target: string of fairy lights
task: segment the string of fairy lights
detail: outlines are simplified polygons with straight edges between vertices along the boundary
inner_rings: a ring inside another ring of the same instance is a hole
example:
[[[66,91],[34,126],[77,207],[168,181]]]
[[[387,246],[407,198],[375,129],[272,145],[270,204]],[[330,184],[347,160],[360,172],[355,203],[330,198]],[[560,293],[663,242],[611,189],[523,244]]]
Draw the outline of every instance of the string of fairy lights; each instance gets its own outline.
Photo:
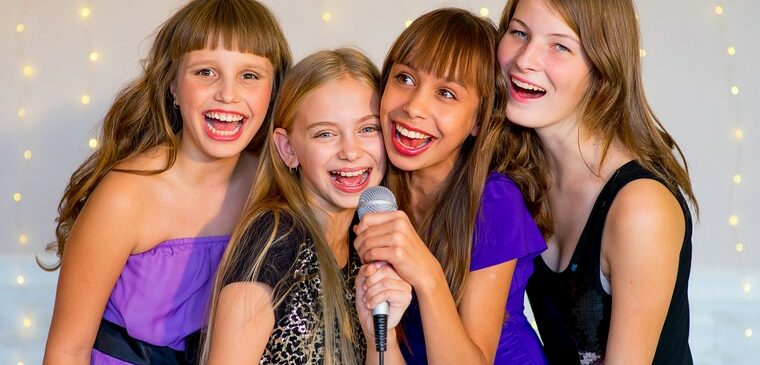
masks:
[[[31,235],[23,221],[25,192],[23,188],[29,185],[31,168],[39,157],[31,150],[30,130],[39,115],[33,103],[32,94],[35,77],[39,71],[27,52],[27,33],[35,31],[28,21],[29,0],[20,0],[18,21],[15,25],[17,49],[17,59],[22,77],[22,83],[18,93],[16,114],[19,122],[20,144],[19,158],[23,161],[18,175],[17,186],[11,197],[14,207],[17,243],[24,250],[31,252],[31,241],[38,245],[45,241]],[[736,157],[732,176],[728,179],[729,191],[728,223],[731,229],[731,244],[738,257],[740,274],[744,277],[737,290],[741,290],[747,299],[752,289],[752,283],[748,278],[746,251],[751,247],[742,235],[740,217],[737,211],[737,202],[741,201],[743,189],[746,183],[744,174],[745,122],[742,113],[742,99],[736,73],[736,59],[741,53],[731,41],[728,30],[730,9],[722,3],[714,6],[713,11],[718,20],[718,25],[723,36],[724,45],[721,51],[728,58],[726,62],[726,73],[729,83],[726,91],[733,97],[734,117],[731,134],[736,143]],[[88,53],[82,56],[82,60],[92,65],[90,70],[95,70],[95,64],[101,60],[101,55],[94,46],[92,24],[93,11],[90,0],[82,0],[76,14],[84,24],[83,30]],[[92,110],[88,107],[93,100],[91,95],[95,80],[93,71],[86,78],[77,102],[82,105],[85,119],[92,120]],[[35,323],[31,312],[21,312],[20,324],[21,338],[29,334]],[[14,281],[20,289],[31,283],[23,272],[16,272]],[[327,24],[336,20],[332,12],[324,9],[320,15],[323,22]],[[100,146],[97,137],[89,136],[86,143],[93,150]],[[744,325],[741,330],[746,338],[751,338],[753,334],[752,327]],[[479,14],[483,17],[490,17],[490,12],[487,7],[479,8]],[[411,25],[413,19],[408,19],[402,24],[405,28]],[[640,57],[645,58],[647,53],[643,47],[640,51]],[[18,359],[15,365],[24,365],[24,359]]]
[[[735,111],[733,115],[734,120],[733,137],[736,142],[736,156],[733,174],[730,179],[729,186],[729,212],[728,223],[731,228],[732,244],[738,256],[740,273],[744,278],[740,287],[746,299],[749,295],[752,290],[752,284],[748,276],[746,259],[743,253],[747,247],[741,232],[740,218],[737,212],[737,202],[741,200],[741,187],[746,184],[743,177],[744,165],[745,133],[742,101],[740,94],[740,85],[734,81],[737,79],[736,70],[736,59],[738,50],[731,40],[728,31],[728,20],[729,12],[724,4],[717,4],[713,9],[715,14],[719,19],[718,23],[723,37],[724,47],[723,51],[729,59],[725,63],[727,67],[726,72],[730,85],[728,90],[733,97],[733,104]],[[749,325],[741,329],[746,338],[752,337],[753,331]]]

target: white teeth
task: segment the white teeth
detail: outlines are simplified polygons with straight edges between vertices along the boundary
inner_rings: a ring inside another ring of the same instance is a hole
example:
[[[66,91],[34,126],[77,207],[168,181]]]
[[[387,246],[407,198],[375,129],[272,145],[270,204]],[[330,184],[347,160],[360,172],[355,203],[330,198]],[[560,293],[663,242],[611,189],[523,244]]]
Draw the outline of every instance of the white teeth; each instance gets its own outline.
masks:
[[[514,78],[510,78],[513,83],[521,88],[529,90],[542,92],[546,92],[547,91],[537,86],[533,85],[529,83],[523,82]]]
[[[364,170],[350,171],[335,171],[332,173],[339,175],[343,177],[353,177],[362,175],[366,173],[368,169],[362,169]]]
[[[227,113],[213,112],[206,112],[205,115],[206,117],[214,119],[225,122],[237,122],[241,121],[244,117],[242,115],[238,114]]]
[[[431,137],[431,136],[421,133],[414,131],[409,130],[397,124],[396,125],[396,130],[402,135],[409,138],[418,139],[427,139]]]
[[[231,136],[235,134],[240,130],[241,126],[242,125],[238,125],[232,130],[228,131],[224,131],[218,130],[214,128],[212,123],[206,122],[208,123],[206,123],[209,129],[213,134],[221,136]]]

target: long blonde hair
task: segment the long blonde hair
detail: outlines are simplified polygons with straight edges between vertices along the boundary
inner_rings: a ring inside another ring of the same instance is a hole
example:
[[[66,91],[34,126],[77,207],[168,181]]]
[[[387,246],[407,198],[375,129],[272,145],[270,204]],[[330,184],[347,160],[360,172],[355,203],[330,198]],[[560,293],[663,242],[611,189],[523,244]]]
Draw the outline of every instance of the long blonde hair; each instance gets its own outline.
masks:
[[[90,195],[104,176],[112,170],[145,175],[158,174],[168,170],[174,163],[179,143],[178,135],[182,128],[182,119],[179,111],[172,107],[173,98],[169,88],[176,74],[180,61],[186,53],[208,47],[215,48],[222,39],[224,49],[233,49],[266,57],[272,63],[275,75],[273,93],[277,90],[291,63],[291,54],[284,36],[273,15],[266,7],[253,0],[193,0],[179,10],[159,28],[148,57],[143,62],[143,73],[119,93],[104,119],[100,139],[101,145],[72,175],[59,204],[56,231],[56,241],[48,245],[48,250],[62,257],[68,236],[71,228]],[[168,155],[165,167],[159,170],[118,170],[114,167],[124,161],[159,146],[167,147]],[[271,108],[261,128],[247,148],[257,151],[261,149],[270,119]],[[60,266],[60,262],[48,267],[42,265],[44,269],[55,270]]]
[[[380,88],[385,88],[390,76],[391,67],[397,62],[441,77],[448,76],[461,81],[468,88],[474,89],[480,97],[477,118],[479,129],[477,137],[467,137],[453,168],[428,213],[415,224],[418,233],[441,264],[456,304],[460,302],[469,270],[476,217],[479,209],[481,196],[499,134],[498,130],[504,118],[502,106],[498,105],[504,98],[506,86],[496,61],[497,34],[495,26],[488,20],[461,9],[445,8],[432,11],[417,18],[396,40],[384,62]],[[410,173],[390,165],[387,180],[389,186],[396,196],[401,209],[410,214]]]
[[[602,138],[602,162],[605,158],[613,141],[619,140],[622,144],[644,168],[650,171],[658,178],[675,194],[681,189],[688,197],[698,214],[699,209],[691,184],[686,161],[681,149],[655,115],[645,96],[642,78],[640,55],[640,33],[633,0],[544,0],[546,4],[556,11],[579,37],[583,49],[591,63],[589,84],[580,105],[580,119],[588,132]],[[514,134],[509,138],[507,157],[502,160],[502,167],[518,165],[538,167],[542,176],[549,176],[548,164],[539,139],[534,130],[509,123]],[[544,189],[544,195],[536,191],[532,212],[545,236],[550,236],[552,232],[551,216]],[[520,0],[507,0],[499,26],[499,37],[504,36]],[[545,180],[542,188],[549,187]]]
[[[220,265],[215,285],[208,333],[212,332],[214,311],[222,288],[232,280],[255,281],[268,251],[274,245],[292,235],[287,241],[298,242],[305,237],[310,237],[316,249],[322,293],[320,300],[323,316],[314,326],[323,326],[325,338],[325,364],[358,364],[354,346],[357,340],[351,326],[339,267],[326,240],[322,229],[313,212],[297,173],[292,173],[279,156],[273,137],[274,129],[281,128],[291,132],[296,114],[304,99],[319,87],[346,77],[363,82],[378,91],[379,73],[375,65],[362,53],[353,49],[343,48],[330,51],[320,51],[305,58],[292,69],[285,79],[275,102],[273,123],[268,127],[266,147],[263,153],[259,172],[255,181],[244,213],[232,236],[231,240]],[[274,307],[281,304],[288,290],[275,287]],[[261,227],[268,214],[274,215],[274,223]],[[206,357],[211,340],[204,341],[204,352]],[[251,235],[251,226],[260,229]],[[335,359],[336,348],[341,355]],[[252,235],[261,239],[251,239]],[[257,254],[251,256],[254,249]],[[340,340],[336,343],[336,334]]]

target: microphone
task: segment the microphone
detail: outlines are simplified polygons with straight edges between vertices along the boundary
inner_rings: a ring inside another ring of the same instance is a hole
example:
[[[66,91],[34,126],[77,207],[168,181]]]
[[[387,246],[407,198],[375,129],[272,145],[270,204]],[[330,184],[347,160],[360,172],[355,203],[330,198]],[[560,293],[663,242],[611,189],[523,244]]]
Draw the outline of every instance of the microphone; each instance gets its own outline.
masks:
[[[366,213],[373,212],[391,212],[397,210],[397,204],[394,195],[388,188],[381,186],[372,186],[363,191],[359,199],[357,210],[360,221]],[[379,353],[381,365],[382,363],[383,354],[386,349],[387,339],[387,320],[389,309],[389,304],[385,302],[373,308],[373,321],[374,327],[376,349]]]

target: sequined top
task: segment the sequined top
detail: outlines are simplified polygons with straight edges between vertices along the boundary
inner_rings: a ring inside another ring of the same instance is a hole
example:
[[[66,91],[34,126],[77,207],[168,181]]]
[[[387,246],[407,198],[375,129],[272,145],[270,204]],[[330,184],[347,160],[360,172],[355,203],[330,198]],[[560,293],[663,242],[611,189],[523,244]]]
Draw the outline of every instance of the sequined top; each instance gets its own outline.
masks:
[[[281,218],[277,236],[282,238],[275,242],[266,254],[263,265],[259,273],[257,281],[265,283],[273,287],[273,298],[283,298],[275,310],[275,323],[259,364],[322,364],[324,359],[324,332],[320,299],[322,288],[318,273],[319,267],[315,245],[305,229],[294,228],[291,219]],[[268,214],[253,224],[244,237],[233,256],[236,260],[224,280],[225,285],[230,283],[244,281],[247,269],[251,267],[249,262],[257,257],[273,228],[273,214]],[[366,344],[355,307],[354,283],[361,265],[360,259],[350,243],[348,264],[340,271],[344,283],[343,287],[356,357],[359,362],[364,363]],[[336,346],[344,341],[339,336],[339,328],[336,328]],[[339,355],[338,347],[335,355]]]
[[[568,364],[599,365],[605,363],[605,353],[611,317],[612,297],[604,291],[600,278],[601,241],[605,220],[616,195],[626,184],[637,179],[649,179],[661,181],[635,161],[631,161],[620,168],[604,186],[596,201],[568,266],[564,271],[554,272],[548,267],[540,256],[535,259],[535,271],[528,284],[527,291],[547,356],[551,364]],[[692,226],[688,205],[679,192],[676,196],[684,214],[686,229],[678,264],[678,270],[674,290],[652,364],[693,364],[688,340],[689,328],[688,281],[690,271],[692,246],[691,242]]]

